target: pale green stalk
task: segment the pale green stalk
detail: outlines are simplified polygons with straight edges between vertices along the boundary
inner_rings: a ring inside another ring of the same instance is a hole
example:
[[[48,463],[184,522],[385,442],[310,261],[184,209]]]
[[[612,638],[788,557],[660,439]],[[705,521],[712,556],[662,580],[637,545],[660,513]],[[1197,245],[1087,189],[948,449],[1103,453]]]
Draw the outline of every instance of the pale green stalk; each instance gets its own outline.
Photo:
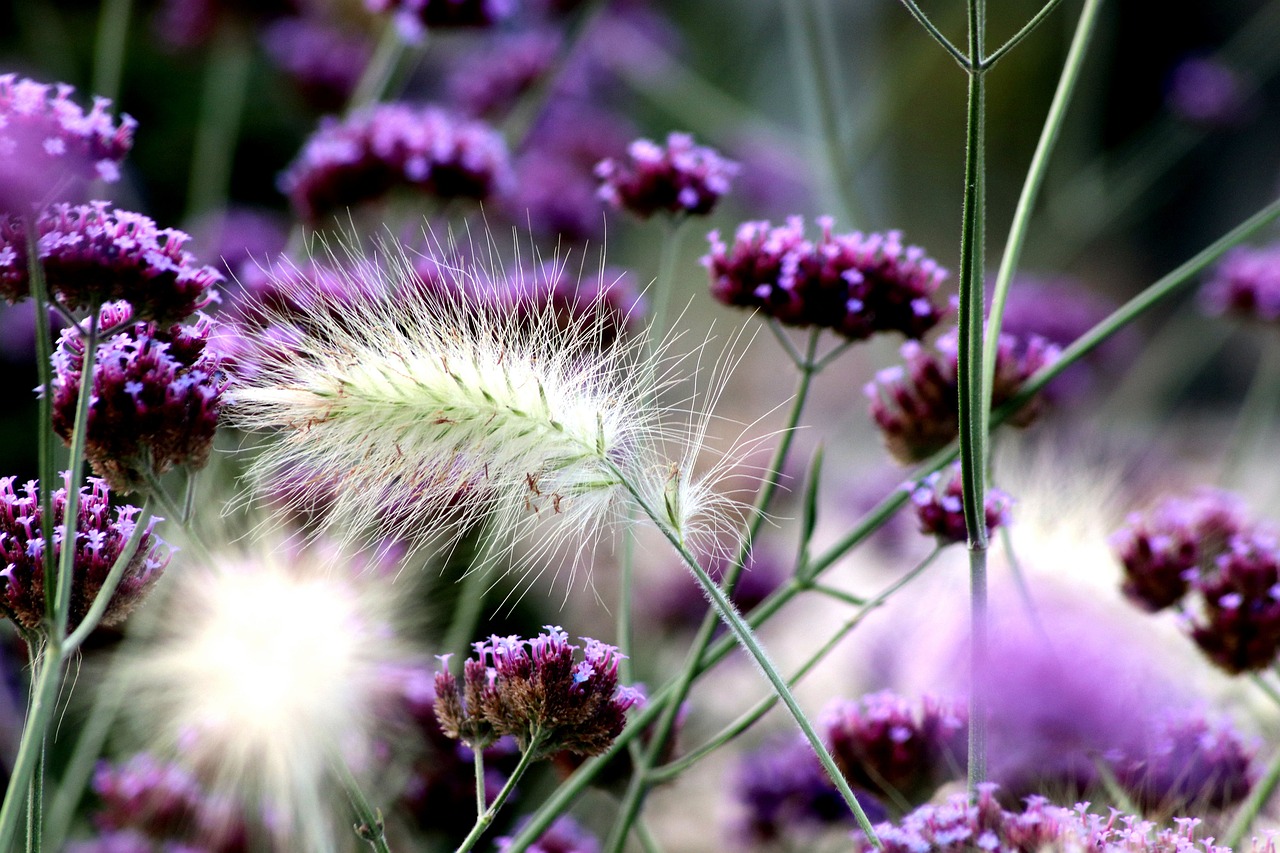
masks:
[[[663,338],[667,324],[667,316],[675,285],[675,271],[683,237],[689,217],[677,215],[676,217],[662,217],[663,232],[660,247],[659,268],[653,289],[653,307],[650,314],[649,337],[651,350],[655,349]]]
[[[116,101],[119,96],[125,49],[132,10],[133,0],[104,0],[100,9],[95,44],[92,84],[93,94]]]
[[[1225,838],[1222,843],[1229,849],[1234,850],[1238,849],[1246,834],[1262,809],[1271,798],[1280,782],[1280,750],[1277,750],[1271,759],[1264,774],[1253,787],[1248,796],[1239,808],[1225,832]]]
[[[64,657],[72,655],[99,624],[126,570],[137,550],[152,516],[152,499],[149,495],[135,519],[135,525],[120,554],[114,562],[100,589],[85,616],[77,627],[71,633],[64,644],[63,653]]]
[[[541,736],[536,732],[522,754],[516,766],[493,802],[478,818],[472,829],[457,848],[455,853],[465,853],[473,848],[490,826],[520,779],[531,764],[536,754],[541,750]]]
[[[386,95],[386,91],[406,50],[406,45],[393,20],[388,17],[373,53],[348,101],[347,114],[378,101]]]
[[[1241,407],[1228,447],[1219,480],[1225,487],[1238,486],[1247,460],[1260,458],[1254,454],[1262,448],[1262,440],[1274,424],[1277,407],[1280,402],[1280,347],[1270,334],[1273,330],[1266,328],[1259,362]]]
[[[200,104],[200,113],[193,148],[186,209],[188,219],[224,206],[227,197],[237,140],[247,93],[252,62],[251,41],[240,29],[222,25],[215,35],[205,75]]]
[[[344,760],[338,758],[333,761],[334,770],[348,797],[357,818],[357,823],[354,828],[357,836],[366,841],[375,853],[391,853],[385,838],[383,817],[380,810],[374,810],[369,803],[359,783]]]

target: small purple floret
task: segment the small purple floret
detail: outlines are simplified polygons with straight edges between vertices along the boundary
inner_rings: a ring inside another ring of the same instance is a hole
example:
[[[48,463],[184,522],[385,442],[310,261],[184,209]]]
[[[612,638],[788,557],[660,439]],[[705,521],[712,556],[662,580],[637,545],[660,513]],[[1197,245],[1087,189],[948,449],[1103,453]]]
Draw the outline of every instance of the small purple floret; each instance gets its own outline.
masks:
[[[1209,314],[1215,316],[1229,315],[1238,318],[1273,323],[1280,321],[1280,243],[1261,248],[1237,247],[1228,253],[1202,288],[1199,295],[1201,307]]]
[[[670,133],[664,146],[647,139],[636,140],[629,144],[626,159],[607,158],[596,165],[595,174],[601,181],[599,196],[612,206],[626,210],[642,218],[647,218],[660,211],[672,214],[700,215],[709,213],[729,188],[740,167],[709,147],[696,145],[689,133]]]
[[[959,463],[931,474],[910,494],[922,534],[936,536],[940,544],[967,542],[967,529],[963,509],[963,486]],[[1008,524],[1012,498],[1000,489],[987,489],[985,505],[985,525],[988,536],[999,526]]]

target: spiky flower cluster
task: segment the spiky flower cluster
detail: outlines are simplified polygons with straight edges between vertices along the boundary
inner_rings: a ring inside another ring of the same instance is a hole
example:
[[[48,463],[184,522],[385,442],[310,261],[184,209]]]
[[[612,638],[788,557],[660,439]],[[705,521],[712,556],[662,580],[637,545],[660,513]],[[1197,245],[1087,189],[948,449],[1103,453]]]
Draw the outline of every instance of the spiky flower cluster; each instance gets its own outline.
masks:
[[[954,328],[928,348],[917,341],[906,341],[900,350],[906,364],[883,369],[863,390],[870,401],[871,414],[891,455],[904,464],[920,461],[950,443],[958,435],[959,414],[958,391],[958,332]],[[998,342],[991,407],[996,408],[1013,397],[1028,378],[1058,358],[1060,349],[1034,334],[1024,342],[1003,333]],[[1026,426],[1035,419],[1042,407],[1038,396],[1018,411],[1009,422],[1016,426]]]
[[[1238,247],[1230,251],[1218,265],[1213,275],[1203,286],[1199,294],[1200,303],[1206,312],[1215,316],[1225,315],[1271,323],[1280,321],[1280,243],[1260,248]]]
[[[480,749],[506,734],[515,737],[522,749],[540,758],[562,750],[589,756],[605,752],[625,726],[625,712],[643,699],[634,688],[618,686],[617,664],[621,655],[615,647],[584,637],[583,659],[575,659],[578,647],[569,643],[567,633],[557,626],[545,626],[545,632],[527,641],[516,636],[493,637],[474,644],[476,656],[465,661],[462,686],[447,668],[436,675],[436,713],[445,733]]]
[[[1248,519],[1243,501],[1238,496],[1219,490],[1202,488],[1190,496],[1168,496],[1146,512],[1130,514],[1125,523],[1110,539],[1110,545],[1124,567],[1123,592],[1130,601],[1153,612],[1172,606],[1185,596],[1192,581],[1213,566],[1214,561],[1227,547],[1230,540],[1249,531],[1254,525]]]
[[[99,201],[84,205],[57,204],[42,212],[36,223],[37,245],[50,292],[67,309],[94,308],[111,300],[128,300],[139,319],[175,323],[213,301],[222,276],[211,267],[201,265],[185,247],[190,236],[176,229],[161,229],[147,216],[114,208],[107,202]],[[25,230],[20,217],[0,217],[0,296],[12,302],[25,298],[30,290]]]
[[[18,493],[15,489],[15,476],[0,478],[0,562],[4,562],[2,603],[4,614],[27,630],[37,630],[42,624],[46,614],[45,597],[43,514],[36,481],[27,482]],[[132,506],[110,507],[110,491],[105,481],[91,477],[89,485],[80,487],[76,532],[74,566],[68,626],[72,631],[82,621],[133,531],[139,510]],[[118,623],[133,609],[159,577],[169,562],[169,547],[151,532],[158,520],[153,518],[146,528],[101,621],[107,625]],[[65,487],[53,493],[55,565],[60,556],[67,495]]]
[[[1141,750],[1122,750],[1106,757],[1116,778],[1135,803],[1148,813],[1176,814],[1194,808],[1224,809],[1246,798],[1253,785],[1252,753],[1237,730],[1224,718],[1210,717],[1200,713],[1164,714],[1146,731],[1146,741]]]
[[[119,166],[132,146],[135,120],[125,114],[115,123],[109,114],[111,103],[107,98],[96,98],[88,114],[70,98],[75,88],[66,84],[47,85],[9,73],[0,75],[0,211],[23,214],[54,200],[51,196],[68,182],[98,180],[113,182],[119,179]]]
[[[690,134],[674,132],[669,134],[665,146],[646,139],[635,140],[628,147],[625,161],[608,158],[596,165],[595,173],[601,182],[599,194],[605,202],[646,219],[661,210],[671,214],[700,215],[708,213],[729,190],[733,178],[739,170],[738,164],[724,158],[713,149],[695,144]]]
[[[961,543],[967,541],[967,529],[963,509],[963,486],[959,463],[929,475],[911,492],[911,500],[916,513],[920,532],[937,537],[940,544]],[[999,526],[1008,524],[1012,498],[1000,489],[987,489],[984,512],[986,530],[989,535]]]
[[[206,463],[217,427],[224,381],[218,357],[206,347],[211,322],[203,317],[194,325],[164,328],[150,322],[128,323],[133,314],[127,302],[109,304],[101,313],[103,325],[120,329],[99,346],[95,360],[84,453],[96,472],[116,490],[125,492],[143,490],[151,474],[160,475],[178,465],[198,469]],[[71,441],[84,367],[84,330],[74,327],[63,330],[53,357],[53,427],[66,442]]]
[[[429,29],[435,27],[488,27],[508,17],[514,10],[513,0],[364,0],[365,8],[376,14],[389,14],[393,16],[401,36],[407,41],[416,42],[421,40]]]
[[[1195,835],[1199,819],[1178,819],[1174,828],[1162,828],[1154,823],[1114,811],[1108,816],[1089,813],[1085,804],[1070,809],[1054,806],[1042,797],[1030,797],[1022,812],[1005,811],[996,799],[994,785],[981,785],[974,804],[963,794],[954,795],[942,804],[923,806],[905,817],[899,825],[881,824],[875,828],[883,847],[877,847],[859,833],[854,834],[855,849],[860,853],[882,850],[886,853],[963,853],[976,849],[992,853],[1020,853],[1033,850],[1098,851],[1105,853],[1230,853],[1230,848],[1213,845],[1211,838],[1197,839]]]
[[[919,803],[928,798],[942,782],[962,776],[965,764],[967,713],[962,703],[926,696],[915,704],[889,690],[863,696],[855,701],[837,701],[826,709],[822,721],[826,741],[837,764],[851,785],[899,802]]]
[[[709,234],[711,251],[702,259],[710,274],[712,295],[724,304],[755,309],[787,325],[824,327],[852,340],[863,340],[878,332],[898,331],[910,339],[919,339],[942,319],[945,310],[934,304],[933,297],[948,273],[916,246],[903,246],[900,232],[834,234],[834,221],[828,217],[818,219],[821,234],[816,242],[805,238],[803,219],[795,216],[776,228],[766,221],[745,222],[738,227],[732,247],[727,245],[716,230]]]
[[[250,351],[237,356],[236,377],[228,391],[228,416],[239,427],[276,431],[280,438],[257,459],[258,482],[268,485],[291,471],[328,472],[318,504],[334,495],[328,525],[346,535],[375,534],[417,542],[484,518],[497,542],[517,540],[536,529],[574,537],[579,550],[595,543],[602,521],[625,495],[642,501],[689,541],[714,534],[732,503],[710,487],[726,473],[714,467],[700,478],[687,473],[699,443],[697,427],[669,425],[651,400],[657,367],[642,360],[640,340],[602,348],[611,323],[605,311],[593,311],[564,329],[554,301],[542,312],[498,312],[463,291],[421,286],[422,277],[402,256],[383,269],[370,260],[344,268],[352,283],[338,299],[326,293],[291,300],[289,311],[264,311],[290,330],[287,344],[267,336],[245,340]],[[563,539],[547,534],[535,546],[553,548]],[[288,316],[294,307],[307,302],[305,316]]]
[[[511,178],[507,149],[500,135],[483,121],[461,119],[436,106],[414,107],[403,104],[381,104],[357,111],[343,120],[327,117],[279,179],[280,188],[288,197],[297,216],[313,224],[332,214],[381,197],[399,187],[444,199],[465,198],[484,200],[504,190]]]

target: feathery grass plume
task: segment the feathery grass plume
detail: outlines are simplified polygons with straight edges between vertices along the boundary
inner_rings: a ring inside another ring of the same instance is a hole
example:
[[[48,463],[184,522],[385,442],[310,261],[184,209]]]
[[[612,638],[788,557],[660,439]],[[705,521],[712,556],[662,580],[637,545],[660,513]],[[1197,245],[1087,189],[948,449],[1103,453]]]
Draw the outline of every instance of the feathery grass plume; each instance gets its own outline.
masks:
[[[377,742],[398,731],[402,670],[425,659],[406,638],[411,597],[393,583],[399,549],[351,553],[324,541],[301,546],[296,540],[277,545],[261,540],[253,553],[216,555],[209,563],[188,566],[177,576],[156,632],[129,652],[121,678],[129,691],[129,716],[152,754],[190,766],[212,794],[234,798],[245,815],[264,815],[264,826],[250,830],[270,837],[278,849],[325,852],[342,848],[337,840],[351,829],[345,811],[332,806],[343,799],[341,765],[360,778],[378,761]],[[369,790],[377,799],[393,792]]]
[[[276,431],[276,438],[255,462],[254,471],[260,486],[299,468],[319,473],[314,486],[331,505],[328,527],[351,537],[363,532],[416,542],[486,523],[491,540],[505,548],[523,539],[542,555],[570,539],[580,556],[591,548],[630,490],[664,512],[671,527],[697,547],[725,526],[735,502],[715,487],[730,473],[727,461],[709,471],[694,471],[695,457],[706,439],[708,419],[692,413],[692,401],[660,406],[657,397],[676,383],[672,360],[648,354],[642,336],[616,338],[614,309],[603,301],[568,316],[553,303],[537,310],[501,311],[483,294],[495,287],[508,287],[491,238],[486,253],[436,245],[427,282],[415,270],[425,268],[399,247],[383,247],[376,259],[351,257],[342,267],[351,284],[340,305],[325,292],[292,302],[310,306],[306,316],[287,321],[294,333],[284,347],[278,339],[253,341],[229,392],[230,421],[244,429]]]

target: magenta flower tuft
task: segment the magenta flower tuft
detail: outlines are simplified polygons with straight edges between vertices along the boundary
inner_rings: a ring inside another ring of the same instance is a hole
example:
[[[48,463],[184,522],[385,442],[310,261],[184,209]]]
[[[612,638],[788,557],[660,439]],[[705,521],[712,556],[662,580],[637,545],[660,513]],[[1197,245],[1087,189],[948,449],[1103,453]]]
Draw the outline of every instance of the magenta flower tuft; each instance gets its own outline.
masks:
[[[609,157],[596,165],[595,174],[601,181],[599,197],[615,207],[624,209],[642,218],[647,218],[660,211],[676,214],[700,215],[708,213],[727,192],[740,167],[711,148],[696,145],[690,134],[674,132],[668,135],[665,147],[647,139],[637,139],[629,145],[625,162]]]
[[[643,700],[637,690],[617,685],[617,665],[621,655],[615,647],[584,637],[583,660],[574,660],[578,647],[569,643],[567,633],[555,626],[546,626],[546,632],[526,641],[516,636],[497,637],[473,644],[477,656],[464,662],[464,688],[460,694],[456,678],[446,669],[436,675],[436,710],[442,729],[450,736],[481,749],[505,734],[515,737],[522,750],[534,750],[538,758],[563,750],[583,755],[597,755],[605,751],[625,726],[625,711]]]
[[[836,701],[824,712],[822,724],[832,755],[850,785],[894,800],[918,803],[926,800],[941,783],[963,776],[965,764],[967,713],[962,703],[925,696],[917,706],[890,690],[865,695],[857,701]]]
[[[0,573],[4,592],[0,603],[5,615],[27,630],[36,630],[43,624],[45,613],[43,557],[44,547],[42,511],[36,481],[27,482],[19,494],[14,488],[15,476],[0,478],[0,561],[6,565]],[[68,626],[72,631],[83,620],[111,568],[132,533],[139,510],[132,506],[117,506],[112,512],[110,490],[105,480],[90,478],[89,485],[80,487],[71,606]],[[151,532],[159,519],[152,518],[142,536],[136,553],[128,565],[101,622],[108,626],[122,621],[160,576],[170,560],[168,546]],[[60,558],[67,489],[61,488],[53,493],[55,562]]]
[[[923,460],[952,441],[958,433],[958,331],[953,329],[936,341],[932,350],[917,341],[907,341],[900,350],[906,364],[882,370],[863,390],[869,399],[872,417],[880,429],[887,448],[894,458],[905,464]],[[1012,336],[1001,334],[998,344],[992,402],[995,409],[1013,397],[1028,378],[1058,358],[1060,350],[1040,337],[1032,336],[1022,343]],[[1010,422],[1016,426],[1026,426],[1033,422],[1043,406],[1038,396],[1017,412]]]
[[[371,12],[378,14],[392,14],[402,38],[413,43],[420,42],[429,29],[434,27],[449,28],[477,28],[488,27],[510,16],[514,10],[513,0],[365,0],[364,6]]]
[[[1186,595],[1190,582],[1212,568],[1214,561],[1228,546],[1229,541],[1251,529],[1242,499],[1227,492],[1205,488],[1188,497],[1168,497],[1145,514],[1133,513],[1127,519],[1125,525],[1111,537],[1111,546],[1123,565],[1125,577],[1122,591],[1132,602],[1152,612],[1174,605]]]
[[[138,318],[172,324],[211,303],[217,296],[214,288],[223,278],[213,267],[203,266],[184,248],[190,236],[176,229],[158,229],[154,221],[143,215],[111,208],[110,203],[100,201],[85,205],[57,204],[42,213],[36,223],[40,256],[50,291],[60,304],[71,310],[93,308],[111,300],[128,300]],[[0,296],[13,303],[29,295],[25,230],[19,217],[0,218]]]
[[[957,462],[949,468],[930,474],[911,494],[921,533],[937,537],[940,544],[967,542],[967,531],[963,508],[963,488],[960,467]],[[985,508],[986,529],[989,536],[998,526],[1009,524],[1009,514],[1012,498],[1000,489],[987,489]]]
[[[702,259],[710,274],[712,295],[723,304],[754,309],[787,325],[826,327],[852,340],[863,340],[878,332],[897,331],[912,339],[919,339],[942,319],[945,310],[935,305],[932,299],[948,273],[918,247],[902,245],[900,232],[833,234],[833,221],[827,217],[819,219],[822,234],[816,243],[805,237],[803,219],[793,216],[783,226],[773,227],[766,221],[745,222],[738,227],[732,247],[723,242],[715,230],[709,236],[712,251]]]
[[[1205,283],[1199,294],[1200,304],[1207,313],[1214,316],[1226,315],[1270,323],[1280,322],[1280,243],[1261,248],[1238,247],[1230,251],[1218,265],[1212,278]]]
[[[1212,569],[1191,581],[1202,602],[1201,612],[1191,621],[1191,636],[1204,654],[1214,663],[1232,675],[1271,667],[1280,651],[1280,552],[1274,539],[1266,534],[1253,533],[1231,537],[1224,552],[1218,556]]]
[[[67,84],[43,84],[11,74],[0,75],[0,211],[22,214],[53,201],[68,182],[118,181],[120,165],[132,146],[136,120],[125,114],[115,123],[108,112],[112,104],[109,99],[96,97],[88,114],[69,98],[75,89]]]
[[[447,199],[460,197],[484,200],[503,191],[511,180],[507,149],[500,135],[488,125],[475,120],[463,120],[433,105],[417,109],[403,104],[381,104],[358,111],[346,119],[325,118],[298,156],[280,177],[280,186],[299,217],[314,223],[335,212],[360,203],[379,199],[395,188],[401,187]]]
[[[97,350],[86,438],[86,456],[96,472],[120,492],[145,488],[147,470],[160,475],[175,466],[203,467],[211,450],[225,384],[218,357],[206,347],[211,322],[203,317],[194,325],[163,328],[153,323],[132,323],[105,340]],[[66,442],[71,437],[83,369],[84,342],[79,329],[71,328],[62,332],[54,357],[53,427]],[[127,324],[131,316],[127,302],[104,307],[102,323]]]

